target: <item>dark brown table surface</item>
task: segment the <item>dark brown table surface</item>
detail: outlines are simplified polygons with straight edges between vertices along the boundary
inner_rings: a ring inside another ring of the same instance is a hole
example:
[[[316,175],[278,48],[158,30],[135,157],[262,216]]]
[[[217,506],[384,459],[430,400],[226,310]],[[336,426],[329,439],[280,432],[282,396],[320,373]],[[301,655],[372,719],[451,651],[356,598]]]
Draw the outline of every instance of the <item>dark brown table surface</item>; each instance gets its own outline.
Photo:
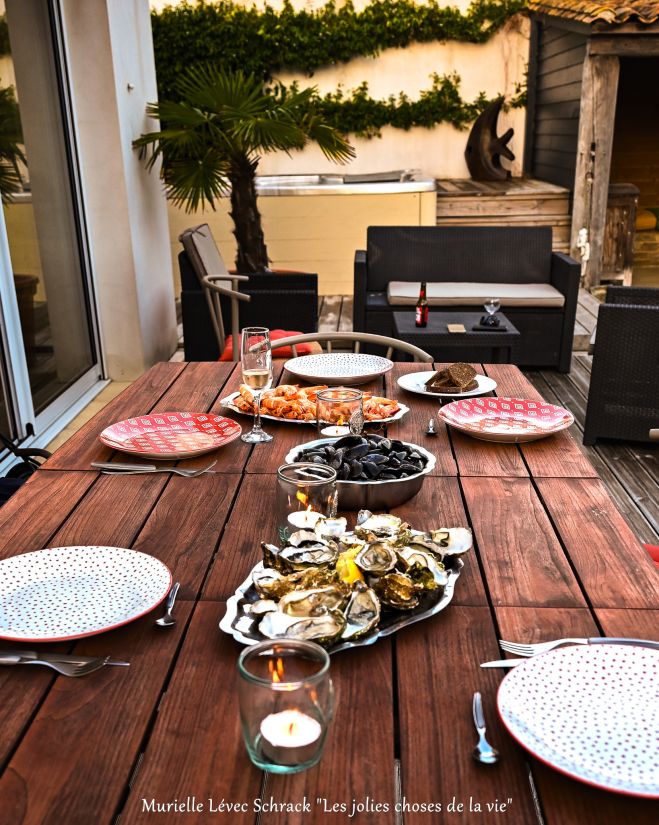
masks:
[[[48,546],[94,544],[133,547],[162,559],[181,583],[174,629],[154,629],[155,612],[112,632],[48,648],[129,658],[130,668],[106,668],[82,679],[63,678],[44,668],[12,667],[0,668],[0,824],[97,825],[104,823],[406,823],[537,823],[539,811],[547,825],[656,823],[658,803],[602,791],[572,780],[539,763],[513,742],[497,719],[494,696],[505,671],[479,669],[480,662],[501,657],[496,638],[535,640],[601,634],[659,639],[659,576],[571,435],[567,431],[539,442],[518,446],[481,442],[439,426],[435,440],[423,434],[437,401],[407,394],[397,387],[396,376],[428,365],[398,364],[377,388],[406,402],[412,410],[388,432],[434,451],[438,464],[418,495],[395,511],[414,526],[470,525],[476,538],[451,604],[440,614],[368,647],[337,654],[331,661],[336,693],[335,718],[323,760],[315,769],[286,778],[263,774],[250,764],[240,735],[235,671],[240,645],[217,629],[227,599],[259,558],[259,542],[273,533],[274,472],[292,445],[316,437],[313,427],[267,422],[275,441],[254,448],[238,440],[216,453],[183,463],[197,467],[217,457],[216,472],[194,479],[166,475],[104,476],[90,468],[90,461],[120,458],[96,439],[107,424],[140,413],[181,409],[220,411],[219,399],[237,388],[241,375],[232,363],[162,363],[152,368],[72,437],[0,511],[0,559]],[[470,754],[476,739],[471,717],[472,691],[482,691],[490,738],[503,754],[498,766],[487,768],[474,763]],[[497,393],[538,399],[539,395],[515,366],[483,366],[498,383]],[[283,812],[271,809],[282,802],[302,807],[305,801],[311,811]],[[417,813],[414,806],[440,804],[442,813]],[[361,810],[350,818],[354,800]]]

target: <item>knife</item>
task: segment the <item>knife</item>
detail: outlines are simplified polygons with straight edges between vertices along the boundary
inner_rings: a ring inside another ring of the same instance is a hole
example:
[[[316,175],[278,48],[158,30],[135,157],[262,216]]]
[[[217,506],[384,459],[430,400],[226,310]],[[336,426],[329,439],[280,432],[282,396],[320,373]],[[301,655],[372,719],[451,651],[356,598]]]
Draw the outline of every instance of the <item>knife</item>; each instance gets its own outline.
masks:
[[[115,462],[98,462],[94,461],[90,463],[92,467],[98,469],[107,469],[117,471],[134,471],[153,472],[158,468],[153,464],[135,464]]]
[[[529,657],[527,658],[518,658],[495,660],[483,663],[479,666],[482,668],[496,668],[500,667],[505,668],[511,668],[526,662],[531,661],[533,657]]]
[[[75,664],[85,664],[100,658],[97,656],[89,656],[59,653],[38,652],[33,650],[0,650],[0,664],[16,664],[38,659],[51,662],[61,662]],[[114,660],[111,659],[106,662],[107,665],[124,666],[129,666],[129,662]]]

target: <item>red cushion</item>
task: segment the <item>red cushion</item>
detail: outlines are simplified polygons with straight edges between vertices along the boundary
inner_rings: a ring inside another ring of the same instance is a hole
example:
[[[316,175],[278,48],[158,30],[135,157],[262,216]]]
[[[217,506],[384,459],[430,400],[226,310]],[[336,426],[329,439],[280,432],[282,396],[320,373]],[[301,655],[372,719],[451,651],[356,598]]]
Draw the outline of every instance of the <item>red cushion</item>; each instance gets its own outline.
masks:
[[[646,544],[644,546],[650,556],[654,561],[657,567],[659,568],[659,546],[655,546]]]
[[[300,335],[304,333],[296,331],[288,331],[278,329],[274,330],[270,330],[270,337],[271,341]],[[233,340],[230,334],[225,341],[225,348],[219,360],[220,361],[233,361]],[[293,357],[292,347],[284,347],[286,348],[273,349],[272,355],[276,358],[288,358]],[[313,352],[314,348],[312,343],[297,345],[297,351],[299,356],[309,354]]]

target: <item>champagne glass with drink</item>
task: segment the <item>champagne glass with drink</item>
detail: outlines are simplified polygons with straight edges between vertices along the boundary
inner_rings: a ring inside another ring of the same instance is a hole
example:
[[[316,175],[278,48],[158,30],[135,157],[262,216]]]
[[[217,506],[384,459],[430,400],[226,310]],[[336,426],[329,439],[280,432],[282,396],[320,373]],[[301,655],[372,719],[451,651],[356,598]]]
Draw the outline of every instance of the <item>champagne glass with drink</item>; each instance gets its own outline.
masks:
[[[250,389],[254,398],[254,421],[252,429],[249,433],[244,433],[241,437],[243,441],[250,443],[269,442],[273,436],[264,432],[261,426],[260,411],[261,392],[271,387],[273,377],[272,370],[272,359],[269,329],[262,327],[248,327],[242,330],[241,351],[241,360],[243,381]]]

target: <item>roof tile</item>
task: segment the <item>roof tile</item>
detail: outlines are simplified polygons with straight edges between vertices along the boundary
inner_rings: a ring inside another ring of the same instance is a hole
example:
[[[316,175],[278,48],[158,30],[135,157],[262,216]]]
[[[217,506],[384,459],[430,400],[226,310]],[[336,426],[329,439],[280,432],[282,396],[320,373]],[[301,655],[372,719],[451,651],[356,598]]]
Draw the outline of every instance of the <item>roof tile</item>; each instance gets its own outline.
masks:
[[[643,0],[628,0],[628,2],[593,2],[589,0],[529,0],[528,7],[533,11],[586,23],[591,24],[597,22],[613,25],[619,25],[631,20],[647,24],[654,23],[659,17],[659,2],[643,2]]]

